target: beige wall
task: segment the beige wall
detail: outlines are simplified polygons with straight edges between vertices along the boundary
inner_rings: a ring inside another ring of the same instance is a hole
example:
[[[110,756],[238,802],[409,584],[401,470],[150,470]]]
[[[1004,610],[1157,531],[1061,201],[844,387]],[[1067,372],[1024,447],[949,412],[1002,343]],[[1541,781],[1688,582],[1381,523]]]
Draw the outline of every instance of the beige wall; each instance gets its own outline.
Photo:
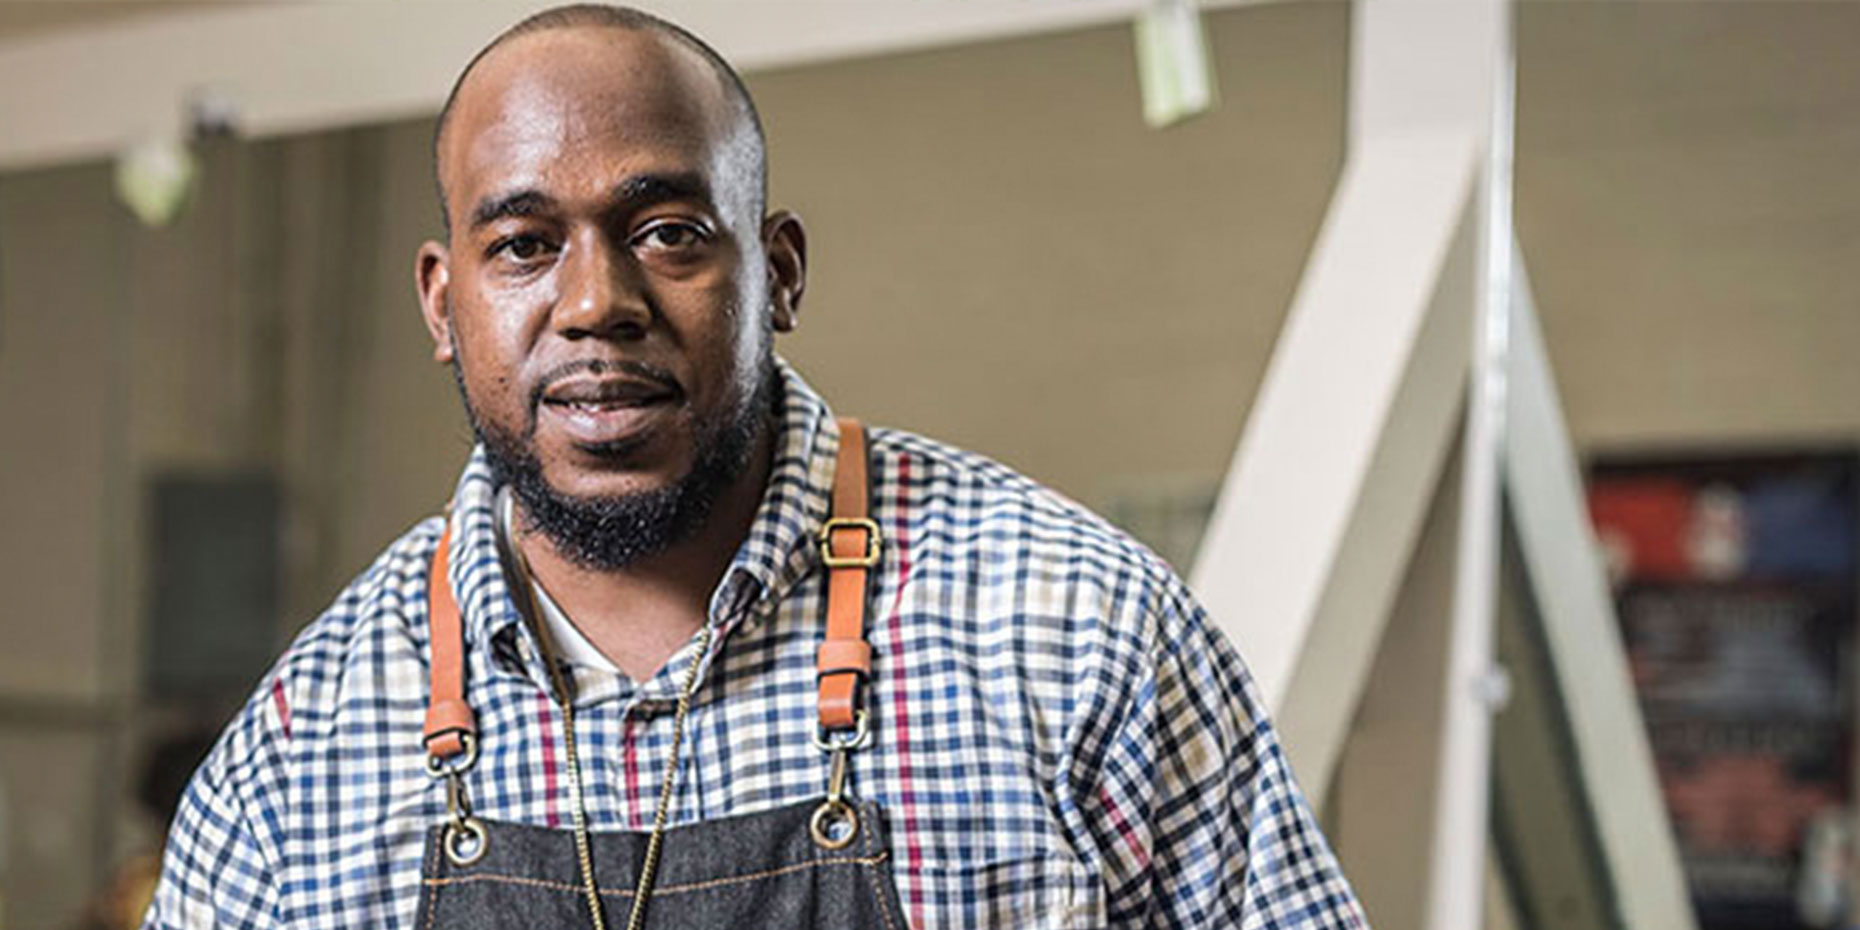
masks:
[[[112,257],[122,231],[111,222],[111,205],[103,171],[84,170],[61,173],[31,185],[0,185],[0,213],[7,233],[0,259],[0,285],[6,288],[0,315],[0,525],[5,528],[0,557],[0,627],[14,633],[0,653],[0,695],[16,693],[85,702],[102,697],[104,622],[111,609],[109,506],[122,504],[111,459],[125,445],[114,429],[122,423],[126,376],[120,363],[126,289],[115,275],[98,273],[98,260]]]
[[[1143,127],[1128,30],[1110,29],[761,76],[752,83],[771,125],[775,194],[813,224],[813,284],[801,330],[784,349],[841,408],[987,451],[1083,499],[1159,474],[1216,479],[1223,471],[1340,165],[1347,8],[1331,5],[1274,5],[1213,18],[1224,106],[1210,117],[1158,133]]]
[[[1589,448],[1860,439],[1860,179],[1860,54],[1860,5],[1845,3],[1522,3],[1521,7],[1517,224],[1576,440]]]
[[[813,273],[801,330],[781,347],[842,411],[928,433],[996,456],[1089,502],[1106,503],[1141,486],[1211,487],[1224,468],[1342,161],[1347,7],[1319,2],[1242,7],[1209,17],[1224,101],[1217,113],[1162,132],[1142,127],[1128,30],[1115,27],[751,76],[771,130],[775,199],[809,221]],[[43,767],[4,767],[13,806],[55,802],[121,754],[144,611],[142,493],[147,476],[165,468],[270,468],[288,491],[284,609],[267,623],[300,626],[395,533],[441,504],[468,443],[447,376],[430,362],[409,279],[413,248],[437,227],[427,176],[427,122],[210,150],[199,197],[173,229],[140,231],[112,201],[101,165],[0,177],[0,591],[0,726],[10,747],[43,738],[44,720],[86,719],[98,744]],[[1860,437],[1860,188],[1850,172],[1860,161],[1860,7],[1843,4],[1522,4],[1517,209],[1520,231],[1576,437],[1589,448]],[[88,881],[88,864],[65,868],[10,824],[7,917],[57,916]]]

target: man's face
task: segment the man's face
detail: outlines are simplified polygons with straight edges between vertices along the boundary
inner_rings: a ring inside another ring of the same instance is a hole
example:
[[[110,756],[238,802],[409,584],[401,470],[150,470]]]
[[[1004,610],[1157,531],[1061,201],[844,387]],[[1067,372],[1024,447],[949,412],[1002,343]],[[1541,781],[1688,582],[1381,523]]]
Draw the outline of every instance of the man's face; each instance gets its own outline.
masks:
[[[801,236],[797,220],[782,214],[763,222],[753,136],[746,120],[698,54],[650,32],[592,28],[548,31],[516,38],[488,54],[461,86],[438,157],[451,225],[449,244],[427,243],[418,262],[422,301],[440,360],[456,364],[468,405],[481,433],[516,443],[557,496],[592,501],[669,492],[703,463],[707,446],[761,411],[749,410],[770,375],[770,332],[791,328],[801,289]]]

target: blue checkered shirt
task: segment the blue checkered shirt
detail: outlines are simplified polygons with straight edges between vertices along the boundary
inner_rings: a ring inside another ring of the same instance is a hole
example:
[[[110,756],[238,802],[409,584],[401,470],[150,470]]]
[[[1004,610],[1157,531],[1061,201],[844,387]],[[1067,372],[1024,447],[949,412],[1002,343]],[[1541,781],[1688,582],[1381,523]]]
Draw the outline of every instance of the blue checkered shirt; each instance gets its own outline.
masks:
[[[890,838],[890,868],[913,928],[1361,928],[1360,910],[1300,793],[1243,663],[1171,571],[1154,555],[1079,506],[994,462],[896,430],[871,431],[873,514],[886,543],[870,592],[872,746],[852,756],[852,791],[884,806]],[[421,734],[427,687],[426,571],[444,522],[437,516],[413,527],[343,591],[274,666],[194,778],[174,822],[148,928],[407,928],[416,914],[425,831],[445,816],[444,784],[427,776]],[[672,732],[672,707],[689,663],[700,662],[672,823],[749,813],[822,795],[828,760],[815,745],[815,652],[824,632],[825,584],[815,535],[827,511],[839,430],[824,403],[784,362],[782,408],[771,477],[754,523],[709,603],[716,646],[698,657],[696,637],[650,680],[637,684],[614,672],[574,666],[576,727],[593,830],[648,829]],[[558,710],[530,628],[519,619],[496,555],[492,483],[480,450],[465,468],[452,504],[455,533],[449,571],[465,620],[467,696],[478,715],[483,756],[466,779],[480,817],[566,829],[573,818]]]

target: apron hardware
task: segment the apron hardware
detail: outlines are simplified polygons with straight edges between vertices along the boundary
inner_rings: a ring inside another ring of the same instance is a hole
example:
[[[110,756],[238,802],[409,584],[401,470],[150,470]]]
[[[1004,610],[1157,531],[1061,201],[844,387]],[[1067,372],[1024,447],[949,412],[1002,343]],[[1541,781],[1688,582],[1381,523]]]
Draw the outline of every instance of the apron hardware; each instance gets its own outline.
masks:
[[[829,569],[850,568],[873,568],[879,563],[882,550],[881,531],[877,523],[869,518],[834,517],[825,521],[819,533],[818,540],[823,562]],[[835,552],[833,534],[839,530],[862,531],[866,534],[862,554],[840,555]]]
[[[478,744],[474,734],[467,732],[458,732],[457,736],[462,746],[462,757],[455,762],[437,753],[429,753],[426,766],[427,774],[435,779],[445,777],[455,773],[462,773],[472,768],[478,759]]]
[[[871,673],[871,649],[863,638],[868,578],[882,555],[881,526],[869,516],[866,435],[857,421],[840,420],[841,439],[829,513],[819,534],[820,552],[829,576],[827,632],[817,660],[818,724],[810,740],[829,757],[827,794],[808,819],[810,837],[820,849],[835,851],[851,846],[866,829],[882,836],[882,821],[865,824],[848,790],[849,756],[872,743],[872,731],[861,693]],[[463,777],[478,761],[476,722],[464,697],[461,617],[447,577],[450,525],[439,541],[428,576],[428,614],[432,632],[431,692],[425,725],[428,775],[447,782],[447,819],[441,828],[440,845],[445,858],[458,868],[473,865],[486,855],[494,827],[473,815]],[[555,658],[547,627],[536,620],[540,613],[524,556],[508,537],[513,508],[507,488],[500,495],[496,538],[500,554],[515,578],[510,587],[535,632],[561,713],[576,852],[588,916],[595,930],[608,928],[595,877],[572,690]],[[672,802],[680,780],[679,759],[699,664],[711,655],[713,628],[703,626],[676,705],[666,768],[625,927],[642,930],[656,880]],[[896,889],[882,890],[874,883],[876,902],[889,927],[896,904]],[[430,923],[435,905],[430,900],[421,906]]]
[[[815,843],[825,850],[834,851],[845,849],[857,839],[860,827],[859,819],[855,809],[844,801],[829,800],[822,803],[815,811],[810,821],[810,832]]]
[[[474,864],[484,856],[489,846],[488,834],[481,822],[473,817],[449,823],[445,831],[443,845],[446,856],[455,865],[462,868]]]
[[[808,821],[811,837],[820,848],[831,851],[844,849],[857,839],[861,827],[856,809],[846,800],[848,757],[871,743],[870,718],[862,702],[862,690],[871,673],[871,648],[865,640],[865,611],[870,571],[878,566],[883,547],[881,526],[869,516],[868,454],[864,429],[855,421],[843,421],[829,516],[819,532],[820,554],[829,576],[826,636],[817,656],[817,725],[811,742],[830,757],[827,795]]]
[[[443,841],[444,852],[456,866],[465,867],[473,864],[483,857],[489,846],[488,834],[479,820],[473,815],[462,777],[463,768],[447,770],[444,776],[447,782],[447,813],[451,820],[446,826]]]
[[[843,801],[847,769],[847,761],[848,749],[836,749],[831,755],[830,768],[827,799],[833,802]]]
[[[861,709],[856,712],[854,727],[850,736],[845,735],[845,730],[831,730],[821,726],[813,736],[813,745],[822,752],[833,753],[856,751],[864,748],[870,744],[871,737],[867,710]]]
[[[851,845],[858,836],[859,820],[855,809],[845,800],[848,748],[843,747],[832,750],[827,797],[815,811],[809,822],[811,836],[816,844],[829,851],[837,851]],[[860,720],[864,720],[863,711]]]

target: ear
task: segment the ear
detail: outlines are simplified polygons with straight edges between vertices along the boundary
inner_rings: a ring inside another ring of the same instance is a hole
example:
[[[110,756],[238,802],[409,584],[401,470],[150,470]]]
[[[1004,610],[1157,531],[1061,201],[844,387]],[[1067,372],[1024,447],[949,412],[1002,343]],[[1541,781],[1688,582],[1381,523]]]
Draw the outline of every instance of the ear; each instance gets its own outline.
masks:
[[[806,238],[803,224],[798,216],[787,210],[777,210],[766,219],[763,226],[763,241],[766,255],[773,329],[778,332],[790,332],[796,328],[806,280]]]
[[[454,344],[451,331],[450,305],[446,297],[449,284],[448,252],[444,245],[430,239],[419,248],[416,259],[415,280],[424,321],[434,341],[434,360],[443,364],[454,361]]]

